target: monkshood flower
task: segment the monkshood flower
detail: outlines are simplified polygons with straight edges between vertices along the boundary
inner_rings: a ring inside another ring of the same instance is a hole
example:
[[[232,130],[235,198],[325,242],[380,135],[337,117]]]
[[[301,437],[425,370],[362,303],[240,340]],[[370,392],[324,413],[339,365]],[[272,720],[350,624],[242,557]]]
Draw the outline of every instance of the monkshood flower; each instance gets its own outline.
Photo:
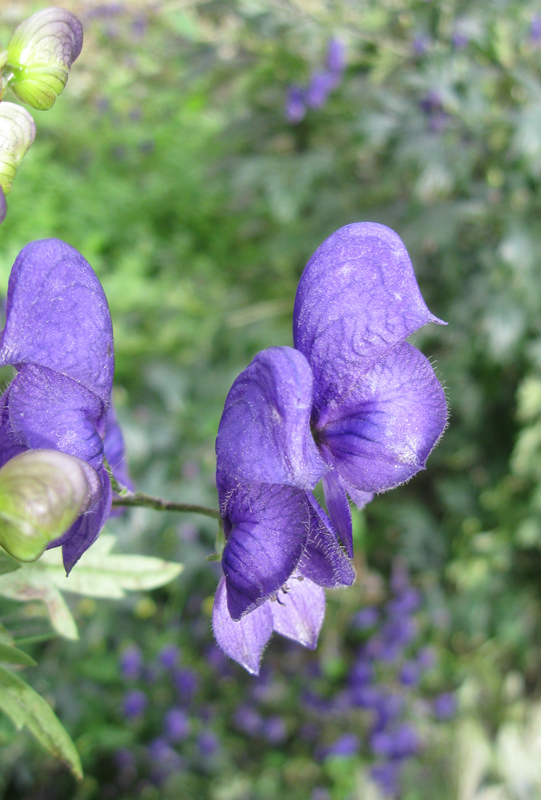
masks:
[[[64,564],[68,572],[97,537],[110,512],[112,495],[110,480],[104,465],[104,440],[110,403],[114,366],[112,325],[106,298],[100,283],[87,261],[74,248],[56,239],[35,241],[23,249],[16,260],[9,279],[5,326],[0,337],[0,366],[12,365],[18,373],[0,400],[0,467],[24,451],[40,449],[57,450],[79,459],[94,470],[97,476],[96,485],[83,514],[59,537],[44,543],[48,547],[62,546]]]
[[[405,339],[428,321],[443,324],[428,311],[419,291],[409,256],[397,233],[376,223],[355,223],[338,230],[321,245],[304,269],[294,305],[293,334],[295,348],[274,347],[260,353],[235,381],[225,403],[216,443],[218,492],[226,542],[222,557],[223,577],[216,596],[213,624],[217,641],[226,653],[255,673],[263,647],[274,630],[313,648],[325,613],[323,589],[352,584],[354,573],[349,560],[353,554],[351,514],[348,497],[361,509],[375,494],[396,487],[421,470],[447,424],[445,394],[428,360]],[[329,516],[320,507],[311,492],[321,480]],[[388,639],[409,639],[408,620],[399,619],[404,630],[389,632]],[[416,604],[413,596],[405,604]]]

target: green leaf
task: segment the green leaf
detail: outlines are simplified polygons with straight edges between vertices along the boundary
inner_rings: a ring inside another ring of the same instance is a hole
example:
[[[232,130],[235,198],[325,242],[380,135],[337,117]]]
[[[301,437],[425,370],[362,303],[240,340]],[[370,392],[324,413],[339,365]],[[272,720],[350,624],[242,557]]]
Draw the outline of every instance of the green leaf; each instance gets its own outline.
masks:
[[[166,561],[153,557],[133,555],[112,555],[110,551],[115,543],[115,537],[103,533],[98,540],[81,558],[68,577],[66,577],[60,550],[51,550],[46,552],[35,566],[46,569],[49,579],[62,590],[92,597],[119,599],[125,596],[125,590],[150,590],[166,584],[178,576],[184,567],[180,564]]]
[[[19,99],[39,110],[48,110],[54,105],[56,98],[63,90],[67,82],[71,66],[81,52],[83,40],[83,30],[80,22],[71,12],[58,8],[48,8],[31,16],[17,28],[8,46],[8,67],[11,71],[9,86]]]
[[[59,590],[92,597],[118,599],[123,598],[127,590],[149,590],[166,584],[179,575],[183,568],[181,564],[164,561],[153,557],[130,555],[112,555],[110,552],[115,542],[115,537],[103,533],[95,544],[83,555],[70,575],[66,576],[60,548],[49,550],[37,561],[23,566],[14,572],[0,576],[0,595],[19,601],[40,600],[45,604],[55,630],[62,636],[69,639],[79,638],[76,623]]]
[[[34,140],[36,130],[34,120],[27,110],[12,103],[0,102],[0,185],[5,195],[11,191],[13,180],[22,159]]]
[[[0,642],[0,662],[19,664],[29,666],[34,666],[36,663],[33,658],[13,645]]]
[[[75,777],[81,779],[83,775],[80,758],[73,742],[50,707],[42,697],[24,681],[16,675],[0,665],[0,706],[12,720],[18,730],[26,726],[29,730],[48,751],[68,765]]]

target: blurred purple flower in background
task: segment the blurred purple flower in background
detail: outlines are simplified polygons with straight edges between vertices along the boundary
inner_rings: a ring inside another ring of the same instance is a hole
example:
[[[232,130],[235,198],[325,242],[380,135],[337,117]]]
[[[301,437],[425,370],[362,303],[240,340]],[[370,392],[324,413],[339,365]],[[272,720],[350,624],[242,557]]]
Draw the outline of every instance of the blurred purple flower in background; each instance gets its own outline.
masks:
[[[342,79],[346,64],[345,59],[345,45],[339,40],[333,37],[328,45],[324,69],[314,71],[306,87],[295,85],[289,87],[286,99],[285,114],[287,121],[293,124],[298,124],[305,117],[307,108],[320,109],[325,105],[331,92],[339,86]]]
[[[287,121],[293,124],[299,123],[306,116],[305,90],[301,87],[297,85],[292,85],[288,90],[285,107],[285,114]]]
[[[131,690],[124,696],[123,708],[124,714],[127,719],[134,719],[142,715],[146,709],[148,702],[147,696],[141,690]]]
[[[128,680],[136,680],[140,677],[143,663],[141,649],[135,645],[130,645],[122,651],[120,659],[120,671],[124,678]]]
[[[537,44],[541,43],[541,16],[535,15],[531,18],[530,27],[530,39],[533,44]]]

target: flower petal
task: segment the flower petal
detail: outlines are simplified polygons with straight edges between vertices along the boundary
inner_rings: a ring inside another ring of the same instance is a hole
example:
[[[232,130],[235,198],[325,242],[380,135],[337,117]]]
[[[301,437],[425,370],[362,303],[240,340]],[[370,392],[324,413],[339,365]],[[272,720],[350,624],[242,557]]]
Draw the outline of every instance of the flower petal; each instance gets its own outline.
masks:
[[[319,633],[325,616],[325,594],[322,588],[306,578],[292,576],[288,584],[288,593],[279,592],[276,601],[267,601],[272,613],[274,631],[301,644],[310,649],[316,649]]]
[[[57,449],[87,461],[95,469],[99,469],[103,462],[103,443],[97,428],[100,418],[104,416],[103,404],[96,396],[71,379],[43,367],[28,365],[23,368],[10,385],[8,406],[9,424],[13,435],[27,448]]]
[[[229,496],[223,511],[227,541],[223,552],[222,565],[227,587],[228,607],[233,620],[237,620],[259,606],[284,585],[297,566],[307,541],[310,523],[310,513],[306,493],[288,486],[261,484],[256,484],[251,486],[239,486]]]
[[[227,397],[216,441],[218,485],[232,486],[231,481],[242,483],[258,482],[276,484],[286,484],[305,489],[314,487],[327,469],[319,454],[310,430],[310,417],[312,406],[312,374],[306,359],[297,351],[288,347],[273,347],[258,354],[235,381]]]
[[[228,656],[237,662],[253,675],[259,675],[259,666],[262,653],[272,633],[273,627],[273,618],[268,602],[236,621],[230,616],[228,608],[225,579],[221,578],[215,597],[212,619],[213,629],[218,645]]]
[[[345,548],[347,554],[351,559],[353,555],[352,524],[351,512],[347,496],[336,470],[327,472],[323,479],[323,485],[326,505],[333,526],[336,531],[341,542]]]
[[[93,506],[88,509],[60,538],[50,544],[47,549],[61,545],[64,565],[67,575],[87,549],[94,543],[108,518],[110,512],[112,500],[112,491],[109,476],[103,467],[98,472],[102,487],[102,491],[96,495]]]
[[[109,404],[114,369],[113,338],[110,314],[103,289],[91,267],[78,251],[67,244],[55,239],[32,242],[22,250],[13,266],[9,280],[5,326],[0,343],[0,366],[13,365],[18,369],[26,362],[43,366],[77,381],[100,398],[106,408]]]
[[[320,411],[330,403],[338,401],[352,389],[367,370],[390,349],[428,322],[442,323],[429,312],[419,291],[409,256],[399,236],[387,227],[376,223],[355,223],[339,229],[320,246],[307,264],[300,281],[295,301],[293,330],[295,347],[307,357],[314,374],[315,411]]]
[[[350,498],[359,510],[362,510],[367,504],[373,500],[374,496],[374,492],[365,492],[354,487],[341,476],[340,475],[340,480],[343,487]]]
[[[311,513],[309,537],[299,565],[299,572],[304,576],[320,586],[327,588],[337,588],[351,585],[355,579],[355,571],[351,562],[340,545],[333,527],[327,515],[312,495],[308,495]]]
[[[392,488],[407,480],[425,466],[426,459],[444,431],[447,419],[447,410],[444,392],[429,362],[415,347],[405,343],[396,347],[373,367],[342,404],[326,411],[322,418],[323,426],[318,432],[320,439],[331,453],[334,464],[341,477],[355,488],[364,492],[381,492]]]
[[[10,385],[0,399],[0,468],[12,458],[28,449],[13,429],[9,417],[9,403]]]
[[[125,447],[124,438],[113,406],[111,405],[108,410],[106,418],[105,435],[103,444],[105,456],[112,470],[115,479],[123,486],[133,491],[135,487],[129,475],[125,454]]]

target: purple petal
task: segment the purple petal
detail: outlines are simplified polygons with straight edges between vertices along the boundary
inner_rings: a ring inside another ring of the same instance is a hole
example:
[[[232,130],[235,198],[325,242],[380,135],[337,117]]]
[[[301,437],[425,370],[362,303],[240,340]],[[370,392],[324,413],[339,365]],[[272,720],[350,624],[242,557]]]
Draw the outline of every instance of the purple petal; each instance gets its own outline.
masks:
[[[272,614],[274,631],[301,644],[310,649],[316,649],[319,633],[325,616],[325,594],[322,588],[306,578],[300,580],[293,575],[288,584],[288,593],[279,592],[276,601],[268,601]]]
[[[0,467],[4,465],[7,461],[25,451],[27,448],[17,435],[13,429],[9,417],[9,402],[10,388],[9,386],[0,399]]]
[[[306,105],[311,108],[318,109],[324,106],[328,98],[329,93],[335,88],[339,80],[336,74],[324,71],[314,73],[307,88],[305,97]]]
[[[7,206],[4,193],[0,185],[0,225],[4,221],[7,211]]]
[[[294,85],[289,88],[287,95],[285,107],[285,118],[292,124],[298,124],[304,117],[306,113],[305,95],[305,91],[301,86]]]
[[[221,578],[215,597],[212,619],[213,630],[218,644],[229,657],[236,661],[253,675],[259,675],[259,664],[263,650],[273,631],[273,619],[269,604],[265,604],[246,615],[240,620],[234,621],[229,614],[225,580]]]
[[[239,486],[229,496],[223,512],[227,543],[223,551],[222,565],[227,587],[228,607],[232,618],[236,620],[260,605],[283,586],[295,569],[301,557],[308,538],[310,518],[310,512],[306,493],[288,486],[257,484],[252,486]]]
[[[112,470],[115,479],[123,486],[132,491],[134,490],[134,485],[129,475],[125,455],[125,445],[123,435],[113,406],[111,405],[107,413],[105,429],[105,435],[103,444],[105,456]]]
[[[420,294],[408,254],[399,236],[384,225],[373,223],[355,223],[339,229],[320,246],[308,263],[300,280],[294,307],[294,345],[308,358],[314,374],[315,407],[318,412],[331,403],[336,403],[349,393],[368,369],[389,350],[427,322],[441,322],[429,312]]]
[[[325,500],[330,518],[334,528],[349,557],[353,557],[352,523],[351,512],[349,505],[348,499],[337,472],[334,470],[327,472],[323,479],[323,484]]]
[[[341,476],[340,479],[342,485],[348,495],[359,510],[362,510],[367,504],[373,500],[374,496],[374,492],[365,492],[355,488]]]
[[[96,504],[77,520],[61,538],[50,544],[48,549],[62,544],[63,562],[67,575],[83,554],[95,541],[108,518],[111,507],[112,497],[112,492],[109,477],[106,470],[102,469],[98,472],[102,486],[102,492]]]
[[[273,347],[258,354],[236,380],[227,396],[216,443],[217,463],[217,479],[219,487],[232,488],[232,482],[247,483],[257,482],[273,484],[287,484],[304,489],[313,488],[327,469],[320,456],[310,430],[310,417],[312,406],[312,374],[306,359],[299,352],[288,347]]]
[[[299,570],[301,574],[320,586],[327,588],[333,588],[351,585],[355,579],[355,571],[351,562],[339,544],[336,534],[328,517],[312,495],[308,495],[311,510],[310,529],[309,537],[301,560],[299,564]]]
[[[101,467],[103,459],[103,443],[96,426],[103,413],[103,404],[96,396],[71,379],[42,367],[27,364],[15,378],[9,388],[8,414],[11,432],[26,449],[48,448],[59,450],[82,459],[96,469]]]
[[[345,68],[345,47],[342,41],[332,37],[328,44],[326,63],[327,69],[332,72],[338,73],[342,73]]]
[[[318,432],[319,438],[332,454],[334,464],[341,477],[357,489],[367,492],[381,492],[397,486],[424,468],[427,457],[445,429],[447,418],[446,402],[443,390],[428,360],[415,348],[406,343],[398,346],[378,362],[340,405],[327,410],[322,418],[323,426]]]
[[[17,369],[29,363],[45,367],[73,379],[100,398],[105,406],[109,404],[114,367],[112,325],[106,298],[102,288],[90,265],[74,248],[56,239],[32,242],[22,250],[13,266],[9,280],[5,326],[0,343],[0,365],[13,364]]]

